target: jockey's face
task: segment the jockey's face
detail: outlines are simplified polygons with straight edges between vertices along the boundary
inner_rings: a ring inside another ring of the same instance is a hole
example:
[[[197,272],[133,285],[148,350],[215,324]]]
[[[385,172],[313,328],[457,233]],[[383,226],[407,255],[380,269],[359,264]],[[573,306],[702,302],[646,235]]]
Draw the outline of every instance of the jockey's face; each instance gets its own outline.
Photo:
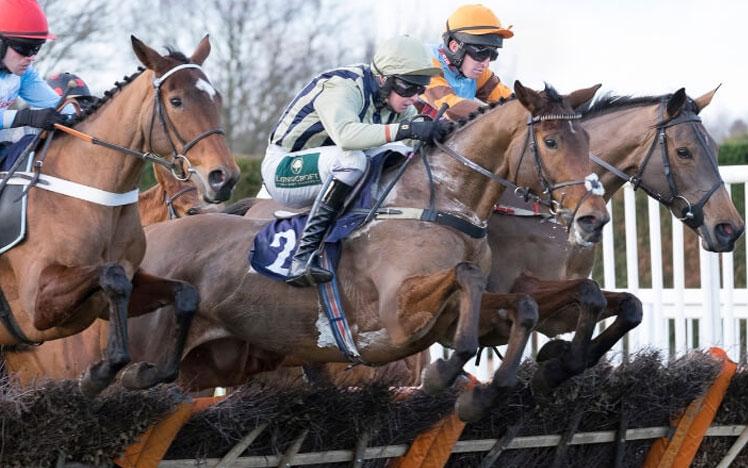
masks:
[[[3,59],[3,63],[8,70],[12,73],[19,76],[23,75],[31,65],[35,59],[37,55],[25,56],[20,54],[10,47],[6,47],[6,53]]]
[[[396,113],[401,113],[405,111],[408,107],[412,105],[417,101],[418,97],[419,96],[415,95],[408,97],[404,97],[400,95],[394,91],[390,91],[389,95],[386,100],[389,107]]]
[[[461,66],[459,68],[461,73],[466,77],[472,79],[477,79],[484,71],[488,67],[491,60],[489,56],[481,61],[477,60],[465,52]],[[456,52],[459,47],[458,41],[452,40],[449,44],[450,50]]]

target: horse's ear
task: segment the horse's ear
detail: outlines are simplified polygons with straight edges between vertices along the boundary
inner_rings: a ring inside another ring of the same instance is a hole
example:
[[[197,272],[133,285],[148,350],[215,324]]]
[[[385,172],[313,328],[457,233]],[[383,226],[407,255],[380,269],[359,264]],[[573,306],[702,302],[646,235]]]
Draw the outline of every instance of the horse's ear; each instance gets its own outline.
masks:
[[[697,108],[697,113],[701,111],[705,107],[710,104],[710,103],[718,89],[721,87],[721,82],[716,88],[700,97],[695,99],[694,102]]]
[[[191,62],[202,65],[209,54],[211,50],[211,47],[209,39],[209,34],[206,34],[200,42],[191,57]]]
[[[529,88],[524,87],[519,80],[516,80],[514,84],[514,91],[517,98],[522,104],[533,116],[538,114],[542,111],[544,104],[543,98],[540,93]]]
[[[572,108],[576,109],[578,107],[590,101],[602,85],[600,84],[596,84],[591,87],[577,90],[569,94],[566,98]]]
[[[687,96],[684,88],[679,88],[670,98],[667,104],[667,110],[668,118],[673,118],[679,114],[683,108],[687,101]]]
[[[133,50],[140,61],[145,67],[158,73],[164,71],[168,65],[162,56],[157,52],[148,46],[133,35],[131,35],[131,39]]]
[[[168,180],[167,180],[169,176],[167,171],[164,167],[159,164],[152,164],[154,176],[157,183],[162,187],[167,187]]]

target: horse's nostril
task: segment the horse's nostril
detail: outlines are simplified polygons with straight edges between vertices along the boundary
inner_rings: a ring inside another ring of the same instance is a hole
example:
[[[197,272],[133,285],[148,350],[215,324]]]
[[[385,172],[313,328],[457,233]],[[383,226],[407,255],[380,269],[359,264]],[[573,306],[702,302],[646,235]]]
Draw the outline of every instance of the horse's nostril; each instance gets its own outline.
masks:
[[[730,223],[719,223],[715,228],[715,234],[717,238],[721,243],[725,244],[730,243],[734,241],[739,238],[742,233],[742,229],[738,230]]]
[[[220,190],[224,184],[226,178],[225,173],[222,169],[218,169],[210,172],[208,176],[208,182],[212,188],[216,190]]]
[[[595,216],[589,215],[577,218],[577,222],[578,226],[585,232],[593,232],[600,229],[602,226],[602,224]]]

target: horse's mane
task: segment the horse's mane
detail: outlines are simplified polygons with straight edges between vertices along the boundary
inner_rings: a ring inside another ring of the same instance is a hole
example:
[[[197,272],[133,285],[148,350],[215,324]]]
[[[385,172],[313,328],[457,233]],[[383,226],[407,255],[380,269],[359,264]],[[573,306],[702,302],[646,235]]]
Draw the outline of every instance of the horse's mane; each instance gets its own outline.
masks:
[[[115,81],[114,86],[110,89],[104,92],[102,98],[96,98],[94,102],[86,107],[78,116],[75,123],[77,124],[85,120],[95,113],[119,91],[124,87],[132,82],[146,70],[146,68],[139,66],[136,72],[130,75],[123,76],[122,81]],[[190,61],[183,53],[167,45],[167,53],[166,57],[177,61],[184,64]]]
[[[499,101],[479,107],[476,111],[472,112],[465,118],[452,122],[443,136],[439,141],[443,141],[449,138],[452,134],[458,130],[487,112],[488,111],[493,109],[517,98],[513,92],[508,98],[500,98]],[[555,89],[552,85],[545,83],[544,91],[546,100],[550,103],[557,103],[559,104],[563,102],[563,98]]]
[[[586,118],[597,116],[627,108],[641,106],[655,105],[669,100],[674,94],[668,94],[656,96],[645,96],[615,95],[611,93],[607,93],[599,98],[584,104],[576,109],[579,112]],[[686,111],[699,112],[696,106],[691,98],[687,98],[687,102],[683,110]]]

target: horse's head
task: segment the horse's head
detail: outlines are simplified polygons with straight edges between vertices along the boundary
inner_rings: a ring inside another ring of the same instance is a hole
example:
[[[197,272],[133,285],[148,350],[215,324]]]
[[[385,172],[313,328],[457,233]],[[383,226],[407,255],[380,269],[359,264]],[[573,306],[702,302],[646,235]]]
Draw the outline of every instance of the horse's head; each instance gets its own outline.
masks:
[[[521,186],[526,186],[536,192],[544,195],[552,210],[569,229],[571,238],[575,242],[582,245],[598,242],[601,238],[603,227],[610,219],[602,196],[604,189],[593,173],[589,157],[589,136],[579,122],[579,115],[574,112],[575,107],[591,99],[600,85],[578,90],[566,96],[561,96],[551,87],[547,86],[544,91],[538,92],[525,87],[517,80],[514,88],[518,101],[532,114],[528,124],[526,142],[522,151],[513,153],[514,162],[509,162],[516,172],[512,178]]]
[[[718,167],[718,146],[704,127],[698,113],[710,103],[717,88],[694,100],[686,95],[685,89],[681,88],[671,95],[663,97],[659,105],[655,106],[654,127],[656,134],[638,170],[637,179],[638,186],[665,204],[675,216],[697,232],[702,238],[702,244],[705,249],[716,252],[731,251],[744,230],[744,222],[734,206],[721,178]]]
[[[163,190],[163,203],[166,207],[169,219],[179,218],[185,216],[210,212],[216,212],[220,210],[223,205],[208,204],[198,196],[196,185],[190,181],[185,181],[177,179],[167,168],[154,163],[153,168],[154,175],[157,182]]]
[[[148,75],[152,81],[153,112],[141,121],[149,150],[164,155],[169,154],[182,166],[184,176],[195,176],[197,187],[206,201],[217,204],[228,199],[239,175],[239,169],[222,135],[221,120],[222,97],[213,87],[200,66],[211,51],[207,35],[189,59],[180,53],[172,51],[164,57],[133,36],[132,44],[137,57],[152,74]]]

